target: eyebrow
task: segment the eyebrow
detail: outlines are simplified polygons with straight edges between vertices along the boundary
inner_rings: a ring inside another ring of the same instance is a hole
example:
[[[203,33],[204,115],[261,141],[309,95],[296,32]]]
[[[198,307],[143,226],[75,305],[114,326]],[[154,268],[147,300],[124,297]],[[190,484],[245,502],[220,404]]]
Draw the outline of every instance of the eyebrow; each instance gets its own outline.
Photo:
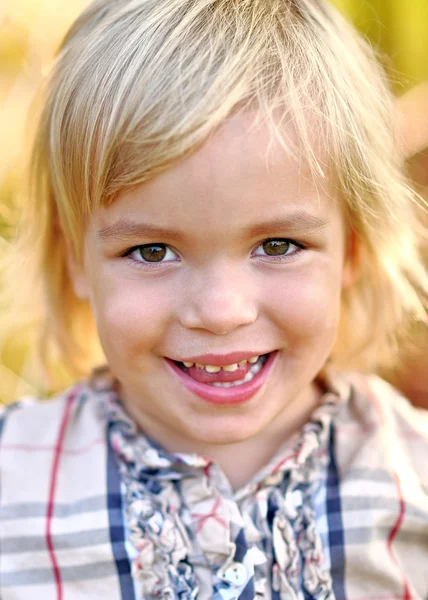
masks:
[[[248,237],[256,237],[266,235],[271,236],[277,234],[282,234],[286,232],[297,233],[320,233],[326,229],[329,224],[329,220],[318,217],[304,210],[300,210],[286,216],[258,223],[248,228],[247,233]]]
[[[126,241],[130,238],[144,237],[147,238],[173,238],[180,240],[184,238],[183,234],[177,230],[166,228],[159,226],[154,226],[141,222],[137,222],[124,219],[120,219],[115,223],[102,228],[97,233],[98,238],[102,241]]]
[[[269,236],[283,234],[286,232],[298,233],[321,232],[327,228],[329,224],[328,220],[317,217],[303,210],[300,210],[283,217],[273,219],[266,221],[261,221],[247,228],[244,232],[244,236],[249,237],[256,237],[265,235]],[[185,234],[178,230],[148,224],[125,219],[120,219],[115,223],[101,228],[97,233],[98,238],[103,242],[112,241],[126,241],[132,238],[169,239],[174,239],[178,241],[185,239]]]

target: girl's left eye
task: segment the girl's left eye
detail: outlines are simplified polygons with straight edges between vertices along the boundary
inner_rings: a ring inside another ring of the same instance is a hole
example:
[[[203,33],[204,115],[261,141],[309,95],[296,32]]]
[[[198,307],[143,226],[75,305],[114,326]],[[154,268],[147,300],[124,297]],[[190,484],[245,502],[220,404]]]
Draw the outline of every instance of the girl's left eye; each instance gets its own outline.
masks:
[[[295,254],[304,249],[304,246],[292,240],[280,238],[266,240],[257,247],[253,254],[255,256],[283,257]]]
[[[174,261],[178,259],[177,254],[171,250],[171,248],[165,244],[161,243],[156,243],[152,244],[148,244],[137,246],[127,253],[127,256],[133,260],[140,263],[147,263],[154,264]]]

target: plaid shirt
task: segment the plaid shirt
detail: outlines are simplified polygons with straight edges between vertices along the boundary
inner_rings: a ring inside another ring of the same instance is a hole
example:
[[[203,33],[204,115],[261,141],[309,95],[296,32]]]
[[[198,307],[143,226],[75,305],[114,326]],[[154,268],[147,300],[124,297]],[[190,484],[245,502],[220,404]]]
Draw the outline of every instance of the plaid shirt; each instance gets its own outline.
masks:
[[[112,389],[98,384],[80,384],[51,402],[24,401],[6,409],[0,422],[1,489],[0,516],[0,596],[2,600],[139,600],[143,598],[188,598],[228,600],[342,599],[353,600],[428,599],[428,413],[414,409],[388,385],[377,377],[339,376],[325,395],[323,403],[301,433],[290,441],[254,480],[234,495],[218,467],[197,456],[167,454],[142,436],[122,410]]]

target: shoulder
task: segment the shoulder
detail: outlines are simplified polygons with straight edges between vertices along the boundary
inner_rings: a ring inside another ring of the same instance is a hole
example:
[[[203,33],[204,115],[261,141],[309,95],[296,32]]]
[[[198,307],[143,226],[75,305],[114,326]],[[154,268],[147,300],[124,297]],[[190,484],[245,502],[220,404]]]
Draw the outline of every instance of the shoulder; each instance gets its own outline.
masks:
[[[23,506],[28,513],[37,505],[44,506],[54,488],[57,504],[68,506],[73,501],[84,502],[93,497],[105,496],[107,459],[108,448],[105,423],[101,415],[97,394],[85,383],[74,386],[51,400],[27,398],[5,409],[2,417],[0,437],[1,514],[18,515]]]
[[[85,438],[91,428],[101,427],[96,399],[96,395],[87,383],[79,383],[50,399],[43,399],[32,397],[25,397],[13,404],[5,407],[0,412],[0,449],[5,450],[9,448],[33,447],[34,449],[56,444],[62,431],[73,438],[73,431],[79,430],[79,435]]]
[[[1,419],[0,450],[0,576],[7,598],[53,598],[59,581],[51,565],[57,566],[67,591],[67,597],[92,598],[120,598],[122,581],[118,579],[118,572],[127,566],[127,552],[123,519],[121,479],[107,440],[106,422],[100,406],[101,395],[90,385],[82,383],[49,400],[25,399],[4,409]]]
[[[365,591],[374,597],[386,593],[391,597],[400,597],[406,588],[406,597],[426,598],[428,588],[428,572],[424,566],[428,559],[428,471],[426,467],[428,456],[428,412],[414,408],[401,393],[378,377],[349,374],[337,378],[347,393],[341,393],[342,402],[334,417],[332,457],[338,478],[328,483],[330,496],[335,497],[335,503],[331,505],[336,512],[335,517],[339,522],[349,576],[347,580],[350,596],[361,596],[361,581],[365,581]]]
[[[366,375],[355,373],[346,373],[339,376],[348,388],[349,392],[349,412],[347,416],[357,420],[360,424],[366,426],[370,423],[374,426],[388,425],[406,431],[412,430],[428,442],[428,411],[414,407],[404,395],[386,381],[375,375]]]
[[[343,456],[338,458],[344,464],[357,461],[371,469],[376,468],[398,472],[408,476],[412,473],[428,495],[428,472],[426,468],[426,462],[428,458],[428,411],[414,407],[403,394],[379,377],[350,373],[339,376],[340,381],[348,391],[347,401],[343,403],[336,416],[335,424],[339,445],[338,449]]]

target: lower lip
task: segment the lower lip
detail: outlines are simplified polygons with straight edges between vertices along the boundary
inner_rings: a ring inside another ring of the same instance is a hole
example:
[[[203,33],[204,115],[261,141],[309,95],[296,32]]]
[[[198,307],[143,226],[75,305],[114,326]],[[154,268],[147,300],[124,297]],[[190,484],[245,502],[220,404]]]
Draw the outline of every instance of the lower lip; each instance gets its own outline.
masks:
[[[190,377],[171,360],[166,358],[167,364],[185,387],[202,399],[213,404],[222,405],[235,405],[243,403],[252,398],[266,382],[277,355],[277,351],[270,353],[270,354],[263,368],[255,375],[251,381],[235,386],[227,388],[223,388],[201,383],[196,381]]]

